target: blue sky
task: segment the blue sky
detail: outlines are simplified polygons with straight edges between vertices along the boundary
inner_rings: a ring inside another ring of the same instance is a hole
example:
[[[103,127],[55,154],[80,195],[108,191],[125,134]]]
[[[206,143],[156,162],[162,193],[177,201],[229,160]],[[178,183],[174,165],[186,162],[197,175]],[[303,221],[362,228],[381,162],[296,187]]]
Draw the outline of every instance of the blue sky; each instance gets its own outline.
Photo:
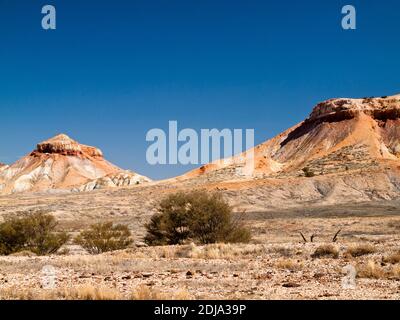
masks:
[[[111,162],[157,179],[173,176],[189,170],[192,166],[149,166],[144,155],[149,144],[145,139],[146,132],[152,128],[167,129],[169,120],[177,120],[180,128],[254,128],[256,143],[263,142],[305,118],[317,102],[333,97],[358,97],[400,94],[400,4],[399,0],[359,1],[313,0],[293,1],[157,0],[96,0],[48,0],[44,1],[0,0],[0,161],[10,163],[33,149],[36,143],[63,132],[83,143],[100,147]],[[341,7],[351,3],[357,8],[357,31],[344,31],[341,27]],[[41,7],[50,3],[57,8],[57,31],[44,31],[41,27]]]

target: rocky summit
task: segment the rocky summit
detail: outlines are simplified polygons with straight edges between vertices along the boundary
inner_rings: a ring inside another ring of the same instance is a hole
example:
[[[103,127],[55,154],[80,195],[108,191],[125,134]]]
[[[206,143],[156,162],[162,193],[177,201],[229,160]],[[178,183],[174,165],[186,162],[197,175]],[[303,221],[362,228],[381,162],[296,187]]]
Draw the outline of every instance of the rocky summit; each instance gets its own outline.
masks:
[[[320,201],[334,203],[341,201],[361,201],[397,198],[400,194],[400,95],[387,97],[355,99],[344,98],[327,100],[316,105],[307,119],[251,150],[222,162],[218,161],[202,167],[172,180],[188,184],[206,184],[225,189],[241,189],[243,193],[250,192],[255,201],[244,201],[262,206],[266,203],[283,206],[292,204],[298,201]],[[249,159],[254,161],[254,165],[249,166]],[[261,204],[260,199],[264,199]]]
[[[132,172],[123,170],[105,160],[100,149],[90,146],[80,144],[64,134],[60,134],[48,140],[42,142],[37,145],[36,149],[10,166],[0,166],[0,193],[5,194],[30,191],[31,192],[39,192],[53,190],[77,190],[88,191],[106,186],[111,187],[123,185],[137,184],[149,181],[149,179]],[[125,179],[120,179],[122,175]],[[103,183],[105,179],[108,183]]]

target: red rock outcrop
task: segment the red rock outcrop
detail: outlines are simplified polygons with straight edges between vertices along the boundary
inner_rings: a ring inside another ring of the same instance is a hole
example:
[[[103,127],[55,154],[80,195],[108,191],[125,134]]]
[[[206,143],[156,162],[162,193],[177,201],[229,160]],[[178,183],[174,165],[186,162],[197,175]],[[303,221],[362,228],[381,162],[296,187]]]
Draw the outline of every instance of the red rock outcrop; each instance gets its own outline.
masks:
[[[76,190],[89,191],[96,188],[117,186],[124,185],[117,183],[121,180],[112,177],[118,177],[122,174],[129,177],[129,182],[140,183],[149,181],[149,179],[133,172],[125,171],[110,163],[104,159],[101,151],[97,148],[81,144],[75,141],[64,134],[61,134],[38,144],[35,150],[15,163],[0,170],[0,193],[4,194],[29,191],[34,192],[39,192],[53,190]],[[104,177],[111,177],[108,184],[97,182],[97,180],[106,178]]]
[[[33,151],[32,155],[43,153],[50,154],[56,154],[80,157],[83,158],[97,157],[102,158],[103,156],[102,152],[97,148],[80,144],[70,138],[64,134],[60,134],[46,141],[42,142],[37,145],[37,150]]]
[[[318,175],[371,168],[387,162],[400,161],[400,95],[381,98],[349,99],[331,99],[316,105],[307,119],[268,141],[257,146],[249,151],[229,159],[208,164],[177,178],[177,180],[193,179],[206,176],[209,181],[256,178],[295,176],[304,176],[303,168],[307,168],[314,175]],[[240,170],[250,162],[249,155],[253,153],[254,163],[249,170]]]

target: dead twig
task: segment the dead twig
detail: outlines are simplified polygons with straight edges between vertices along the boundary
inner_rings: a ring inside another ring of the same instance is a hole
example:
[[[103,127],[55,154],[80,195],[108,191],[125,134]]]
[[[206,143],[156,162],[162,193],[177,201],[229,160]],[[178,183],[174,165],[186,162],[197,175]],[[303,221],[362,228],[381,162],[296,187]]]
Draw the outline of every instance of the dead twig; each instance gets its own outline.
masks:
[[[334,236],[332,240],[332,242],[337,242],[337,240],[338,236],[341,231],[341,230],[340,228]]]
[[[304,235],[300,232],[300,234],[303,239],[304,243],[307,243],[307,241]]]

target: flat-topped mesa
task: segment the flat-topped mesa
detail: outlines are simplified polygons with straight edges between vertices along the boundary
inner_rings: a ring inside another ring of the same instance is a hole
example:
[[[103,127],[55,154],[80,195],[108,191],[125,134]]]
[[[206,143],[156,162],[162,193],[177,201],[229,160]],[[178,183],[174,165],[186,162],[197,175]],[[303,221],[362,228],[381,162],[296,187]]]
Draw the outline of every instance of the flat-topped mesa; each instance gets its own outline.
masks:
[[[72,156],[81,156],[100,157],[104,157],[100,149],[93,147],[80,144],[64,134],[60,134],[50,139],[40,143],[37,145],[37,149],[32,153],[52,154],[56,154]]]
[[[328,121],[331,120],[336,121],[354,118],[357,114],[362,113],[366,114],[378,120],[395,119],[400,118],[400,95],[395,96],[376,98],[350,99],[345,98],[335,99],[331,99],[320,103],[315,107],[307,120],[312,122],[323,119]]]

